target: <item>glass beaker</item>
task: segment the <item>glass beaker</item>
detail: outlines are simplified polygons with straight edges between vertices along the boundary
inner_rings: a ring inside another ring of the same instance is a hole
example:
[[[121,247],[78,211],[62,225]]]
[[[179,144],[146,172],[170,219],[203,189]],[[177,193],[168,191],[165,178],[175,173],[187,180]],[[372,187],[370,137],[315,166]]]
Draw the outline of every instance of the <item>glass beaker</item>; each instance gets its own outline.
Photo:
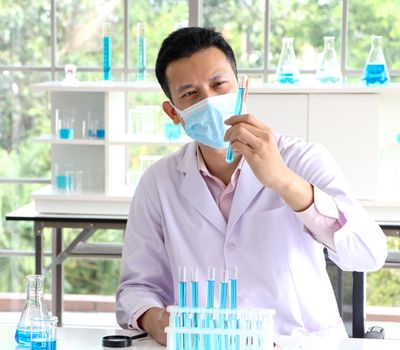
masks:
[[[284,84],[292,84],[298,82],[299,78],[299,71],[296,58],[293,47],[293,38],[284,37],[282,40],[282,48],[276,72],[276,78],[277,82]]]
[[[76,115],[76,110],[70,109],[57,109],[55,112],[55,121],[57,137],[61,139],[73,139],[74,137],[74,122]]]
[[[31,320],[32,329],[31,336],[31,350],[56,350],[56,335],[58,319],[56,316],[40,316],[38,317],[32,317]]]
[[[32,329],[31,320],[32,317],[44,317],[49,315],[46,304],[43,299],[44,277],[43,275],[27,275],[27,295],[25,303],[17,328],[15,335],[15,339],[18,344],[22,346],[29,347],[31,344],[31,333]]]
[[[72,165],[68,163],[65,164],[61,163],[55,163],[54,166],[54,189],[58,192],[63,192],[68,193],[73,192],[74,188],[74,174]]]
[[[371,38],[371,47],[369,52],[362,79],[367,86],[372,85],[383,85],[389,83],[390,79],[384,56],[382,46],[382,36],[372,35]]]
[[[322,55],[322,59],[316,74],[317,80],[322,83],[327,84],[336,84],[342,82],[342,74],[338,63],[334,45],[335,37],[331,36],[324,36],[324,49]]]

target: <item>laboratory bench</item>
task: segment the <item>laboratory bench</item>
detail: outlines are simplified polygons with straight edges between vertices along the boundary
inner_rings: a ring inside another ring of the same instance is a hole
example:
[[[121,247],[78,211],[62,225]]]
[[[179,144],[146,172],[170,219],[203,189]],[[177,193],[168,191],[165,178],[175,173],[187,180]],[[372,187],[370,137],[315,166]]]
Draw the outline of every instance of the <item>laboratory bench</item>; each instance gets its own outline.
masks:
[[[354,338],[342,339],[319,337],[321,338],[298,336],[276,336],[275,341],[283,350],[387,350],[396,350],[400,349],[400,340],[352,339]],[[59,327],[57,330],[57,350],[96,350],[101,349],[105,350],[110,348],[102,347],[102,337],[106,335],[122,334],[125,335],[132,335],[137,334],[133,331],[128,331],[120,329],[94,328],[73,328]],[[16,325],[0,325],[0,342],[2,350],[23,350],[27,348],[18,347],[14,339],[15,329]],[[138,340],[134,340],[131,347],[123,348],[124,349],[149,350],[161,350],[167,348],[160,345],[150,337],[146,337]]]

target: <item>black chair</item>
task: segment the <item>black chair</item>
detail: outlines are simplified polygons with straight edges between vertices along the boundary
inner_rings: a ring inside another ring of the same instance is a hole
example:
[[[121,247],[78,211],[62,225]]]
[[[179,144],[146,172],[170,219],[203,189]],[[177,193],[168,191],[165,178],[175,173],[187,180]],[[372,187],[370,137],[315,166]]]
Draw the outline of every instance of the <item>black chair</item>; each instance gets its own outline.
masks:
[[[331,280],[337,301],[339,312],[343,320],[347,332],[350,337],[357,338],[384,338],[384,330],[380,327],[371,327],[366,333],[365,326],[366,317],[365,308],[366,289],[365,280],[365,272],[347,272],[343,271],[329,259],[325,249],[325,253],[327,264],[327,268],[328,274]]]

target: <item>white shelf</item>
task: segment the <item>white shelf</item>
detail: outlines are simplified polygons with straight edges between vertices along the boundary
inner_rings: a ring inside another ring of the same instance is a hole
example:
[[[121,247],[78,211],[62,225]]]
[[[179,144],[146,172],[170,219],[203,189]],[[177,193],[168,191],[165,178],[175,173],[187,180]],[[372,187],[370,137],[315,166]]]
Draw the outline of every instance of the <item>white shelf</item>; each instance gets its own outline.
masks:
[[[367,87],[362,83],[347,83],[340,85],[327,85],[307,83],[299,83],[291,85],[287,85],[275,83],[269,83],[267,84],[251,84],[249,87],[249,93],[259,94],[263,93],[280,94],[295,94],[310,93],[333,94],[338,93],[342,94],[349,93],[389,93],[400,92],[400,83],[391,83],[388,85],[380,87]],[[107,92],[161,92],[162,90],[158,83],[142,82],[123,82],[101,81],[69,83],[57,81],[50,81],[31,85],[32,89],[36,91],[56,91]]]
[[[114,140],[110,140],[110,144],[117,145],[156,145],[177,146],[184,145],[192,140],[186,136],[182,136],[181,138],[174,140],[167,139],[163,136],[159,135],[124,135]]]
[[[34,201],[36,211],[44,213],[57,213],[80,214],[127,215],[129,211],[130,204],[134,191],[127,188],[121,190],[121,192],[110,195],[111,194],[97,193],[91,193],[87,192],[83,193],[70,193],[70,194],[54,191],[51,185],[48,185],[31,194]]]
[[[105,140],[103,139],[61,139],[51,135],[45,135],[39,137],[35,139],[36,142],[41,143],[53,144],[74,145],[105,145]]]

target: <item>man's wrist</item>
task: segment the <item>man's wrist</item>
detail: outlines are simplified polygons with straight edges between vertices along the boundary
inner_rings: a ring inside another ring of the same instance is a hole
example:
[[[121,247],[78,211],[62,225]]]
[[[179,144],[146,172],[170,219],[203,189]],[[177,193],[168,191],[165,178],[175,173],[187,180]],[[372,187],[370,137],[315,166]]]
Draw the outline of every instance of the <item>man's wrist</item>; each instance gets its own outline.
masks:
[[[148,332],[150,331],[151,324],[155,323],[153,321],[155,317],[158,317],[158,315],[162,309],[158,307],[151,307],[140,316],[137,321],[138,326],[142,329]]]

